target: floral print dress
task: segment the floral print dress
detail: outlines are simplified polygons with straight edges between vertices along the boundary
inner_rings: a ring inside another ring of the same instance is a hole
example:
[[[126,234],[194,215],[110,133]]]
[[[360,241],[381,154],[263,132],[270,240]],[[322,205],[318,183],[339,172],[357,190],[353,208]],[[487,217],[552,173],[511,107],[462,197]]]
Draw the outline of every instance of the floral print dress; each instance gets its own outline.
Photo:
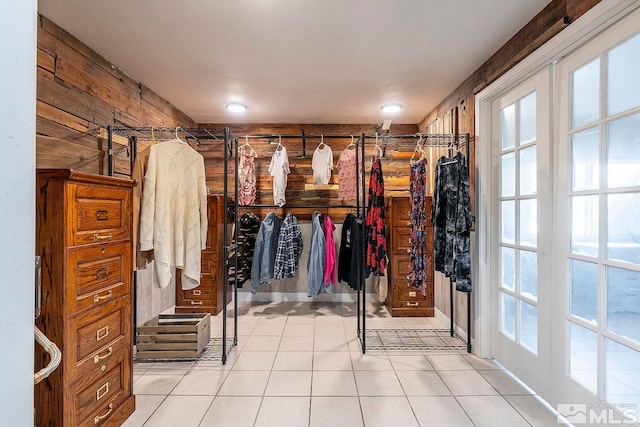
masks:
[[[380,158],[376,158],[372,163],[368,194],[368,206],[366,220],[367,232],[367,253],[365,277],[369,277],[372,273],[375,276],[383,276],[387,266],[387,250],[385,230],[385,217],[384,184]]]
[[[411,165],[410,176],[410,203],[411,209],[410,213],[412,234],[411,239],[410,271],[407,277],[409,286],[419,291],[425,296],[427,283],[426,279],[427,265],[426,240],[425,226],[426,216],[425,202],[426,194],[426,178],[427,160],[423,159]]]

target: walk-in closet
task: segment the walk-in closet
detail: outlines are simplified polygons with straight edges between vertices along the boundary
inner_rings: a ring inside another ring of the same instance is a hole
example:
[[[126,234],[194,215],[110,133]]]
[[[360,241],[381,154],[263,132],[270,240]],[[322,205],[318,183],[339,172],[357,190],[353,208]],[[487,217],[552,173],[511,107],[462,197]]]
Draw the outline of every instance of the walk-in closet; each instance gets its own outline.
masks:
[[[6,387],[0,393],[0,426],[237,427],[296,426],[305,427],[640,425],[640,174],[640,2],[632,0],[494,0],[461,2],[319,1],[135,1],[28,0],[0,5],[3,60],[0,87],[0,200],[5,231],[1,236],[0,336]]]

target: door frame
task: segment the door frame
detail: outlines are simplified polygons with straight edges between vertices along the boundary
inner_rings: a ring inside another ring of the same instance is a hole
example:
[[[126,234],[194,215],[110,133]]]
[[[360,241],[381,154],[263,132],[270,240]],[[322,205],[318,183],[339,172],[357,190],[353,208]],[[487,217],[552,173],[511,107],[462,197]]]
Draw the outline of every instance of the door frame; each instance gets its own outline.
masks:
[[[476,194],[476,210],[477,238],[473,249],[477,255],[475,272],[477,292],[474,303],[476,312],[474,354],[484,358],[492,358],[492,305],[494,300],[491,279],[494,274],[490,251],[492,238],[498,231],[492,221],[495,216],[493,199],[498,196],[496,190],[492,184],[492,177],[495,172],[492,157],[492,103],[500,97],[531,77],[544,68],[550,66],[553,74],[553,65],[565,56],[582,46],[591,38],[627,15],[640,6],[636,0],[603,0],[582,16],[475,96]],[[555,109],[554,101],[556,93],[551,93],[551,111]],[[554,81],[556,77],[552,74],[552,91],[555,92]],[[550,123],[550,127],[554,129],[554,123]]]

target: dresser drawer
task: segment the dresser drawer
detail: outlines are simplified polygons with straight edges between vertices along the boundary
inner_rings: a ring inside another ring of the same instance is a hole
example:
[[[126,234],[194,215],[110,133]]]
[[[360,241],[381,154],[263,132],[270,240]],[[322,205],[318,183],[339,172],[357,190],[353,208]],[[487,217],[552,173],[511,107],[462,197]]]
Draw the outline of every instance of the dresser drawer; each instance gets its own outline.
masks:
[[[407,302],[427,302],[427,296],[422,294],[419,290],[409,287],[405,281],[403,284],[396,283],[394,287],[394,300],[401,303],[401,305]],[[432,284],[430,285],[427,286],[433,286]]]
[[[92,358],[98,353],[102,353],[117,341],[123,339],[129,342],[131,335],[131,312],[130,299],[126,296],[102,306],[97,310],[87,310],[69,318],[67,332],[69,342],[77,345],[62,349],[67,355],[66,371],[73,377],[77,374],[79,366],[87,359]]]
[[[396,227],[392,229],[392,250],[394,254],[401,255],[406,255],[410,254],[411,246],[411,239],[412,233],[410,227]]]
[[[124,188],[93,186],[78,184],[69,184],[70,206],[69,228],[71,246],[129,239],[131,235],[131,227],[132,209],[129,196],[130,191]]]
[[[67,282],[71,293],[68,298],[69,312],[73,313],[114,300],[130,292],[130,278],[131,250],[129,242],[115,245],[101,245],[68,252],[68,273]]]
[[[73,388],[74,402],[74,411],[79,425],[98,425],[106,423],[108,417],[130,392],[130,387],[125,374],[125,366],[123,362],[106,371],[102,377],[88,384],[86,381],[81,381],[75,384]]]
[[[411,210],[411,204],[409,198],[403,198],[394,198],[392,202],[391,217],[391,222],[395,225],[406,226],[411,220],[410,214]]]
[[[410,269],[411,263],[410,259],[410,255],[405,252],[403,255],[392,256],[390,266],[391,272],[390,270],[392,280],[403,280],[406,282]]]
[[[83,382],[94,382],[104,377],[105,373],[109,371],[115,366],[125,362],[132,363],[132,348],[130,342],[121,338],[116,340],[108,345],[90,354],[90,357],[84,359],[77,364],[75,368],[75,377],[71,378],[71,381],[82,379]]]

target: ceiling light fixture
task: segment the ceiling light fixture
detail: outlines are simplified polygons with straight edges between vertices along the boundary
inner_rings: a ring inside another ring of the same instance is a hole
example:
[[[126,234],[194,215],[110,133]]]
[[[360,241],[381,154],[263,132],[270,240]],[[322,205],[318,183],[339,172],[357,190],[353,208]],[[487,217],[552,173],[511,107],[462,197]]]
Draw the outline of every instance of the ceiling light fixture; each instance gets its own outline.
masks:
[[[388,113],[393,113],[401,111],[404,107],[400,104],[398,103],[394,103],[392,104],[386,104],[381,106],[380,108],[383,112]]]
[[[239,103],[231,102],[233,103],[229,103],[225,104],[225,109],[226,109],[231,112],[237,112],[235,113],[243,112],[247,110],[247,106],[243,104]]]

